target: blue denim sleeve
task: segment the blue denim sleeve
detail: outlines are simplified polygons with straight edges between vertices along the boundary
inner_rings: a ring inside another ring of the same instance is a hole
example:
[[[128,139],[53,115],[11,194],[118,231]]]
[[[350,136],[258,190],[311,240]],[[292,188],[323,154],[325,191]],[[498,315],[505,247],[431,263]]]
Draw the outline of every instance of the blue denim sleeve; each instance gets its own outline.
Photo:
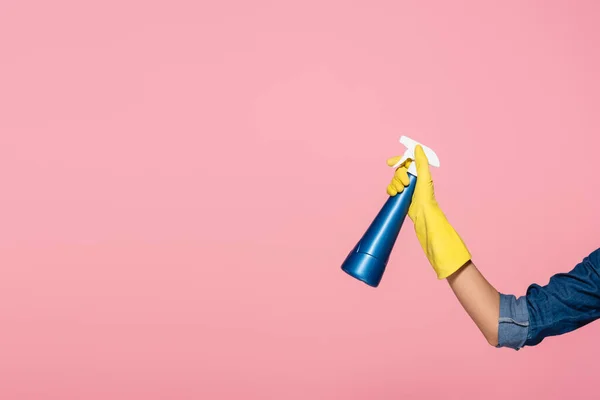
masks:
[[[500,309],[498,329],[498,343],[497,347],[506,347],[518,350],[524,346],[528,336],[529,328],[529,313],[526,299],[524,296],[517,299],[514,295],[507,295],[500,293]]]
[[[517,350],[525,346],[534,346],[540,343],[545,337],[561,335],[579,328],[595,320],[600,318],[600,248],[586,257],[569,272],[554,275],[545,286],[534,284],[530,285],[526,295],[517,299],[515,296],[500,294],[500,315],[498,329],[498,347],[505,347],[512,348]]]
[[[528,288],[526,296],[529,319],[529,330],[525,346],[533,346],[538,344],[547,337],[561,335],[582,327],[600,318],[600,250],[599,248],[586,257],[569,272],[557,274],[550,278],[549,283],[544,286],[533,284]]]

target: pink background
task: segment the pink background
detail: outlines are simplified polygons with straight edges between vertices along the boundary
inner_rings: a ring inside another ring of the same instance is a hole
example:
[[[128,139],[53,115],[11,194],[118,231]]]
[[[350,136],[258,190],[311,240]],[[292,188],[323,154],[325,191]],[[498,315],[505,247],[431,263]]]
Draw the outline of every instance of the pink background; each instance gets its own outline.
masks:
[[[522,295],[530,282],[545,284],[552,273],[564,272],[600,245],[598,163],[600,141],[600,27],[600,3],[592,1],[403,2],[395,1],[1,1],[0,8],[0,398],[8,400],[43,399],[532,399],[597,398],[600,322],[520,352],[490,348],[442,281],[437,281],[416,240],[411,225],[405,225],[381,286],[374,290],[342,273],[340,264],[386,199],[385,188],[392,174],[384,159],[403,152],[397,138],[403,133],[429,144],[439,155],[443,167],[433,172],[439,201],[469,246],[482,272],[502,291]]]

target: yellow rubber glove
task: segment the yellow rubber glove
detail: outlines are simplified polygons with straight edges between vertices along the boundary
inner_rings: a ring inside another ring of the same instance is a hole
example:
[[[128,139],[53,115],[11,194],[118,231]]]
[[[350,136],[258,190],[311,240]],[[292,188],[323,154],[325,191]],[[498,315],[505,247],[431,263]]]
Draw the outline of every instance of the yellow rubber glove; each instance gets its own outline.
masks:
[[[439,279],[444,279],[451,275],[471,260],[471,255],[463,241],[448,221],[435,199],[434,188],[427,158],[421,146],[416,146],[415,151],[415,158],[417,173],[417,182],[408,214],[414,224],[417,237],[428,259]],[[391,197],[402,192],[409,182],[407,170],[412,160],[408,160],[395,170],[394,177],[386,190]],[[400,160],[401,155],[387,160],[388,166],[393,166]]]

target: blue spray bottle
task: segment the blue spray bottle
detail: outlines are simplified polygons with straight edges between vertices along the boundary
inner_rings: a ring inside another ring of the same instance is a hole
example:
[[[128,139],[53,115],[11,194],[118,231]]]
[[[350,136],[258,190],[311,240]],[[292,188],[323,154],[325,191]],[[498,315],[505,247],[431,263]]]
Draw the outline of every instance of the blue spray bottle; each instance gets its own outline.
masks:
[[[408,212],[412,199],[417,180],[416,164],[412,162],[408,169],[409,185],[399,194],[388,199],[363,236],[349,254],[341,267],[346,273],[370,286],[375,287],[379,285],[398,235]],[[399,141],[407,148],[400,161],[393,167],[396,168],[408,159],[414,160],[414,150],[417,145],[421,145],[431,166],[440,167],[439,159],[433,150],[403,135]]]

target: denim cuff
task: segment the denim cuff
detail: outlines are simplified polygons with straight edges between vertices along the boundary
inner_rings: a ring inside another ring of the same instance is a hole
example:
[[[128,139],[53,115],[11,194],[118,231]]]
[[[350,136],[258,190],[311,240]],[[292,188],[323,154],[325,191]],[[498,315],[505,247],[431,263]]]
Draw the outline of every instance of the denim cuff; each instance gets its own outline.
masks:
[[[523,296],[517,299],[514,295],[505,295],[500,292],[500,312],[498,330],[498,348],[502,347],[506,347],[518,350],[523,347],[527,339],[529,328],[529,315],[526,298],[527,297]]]

